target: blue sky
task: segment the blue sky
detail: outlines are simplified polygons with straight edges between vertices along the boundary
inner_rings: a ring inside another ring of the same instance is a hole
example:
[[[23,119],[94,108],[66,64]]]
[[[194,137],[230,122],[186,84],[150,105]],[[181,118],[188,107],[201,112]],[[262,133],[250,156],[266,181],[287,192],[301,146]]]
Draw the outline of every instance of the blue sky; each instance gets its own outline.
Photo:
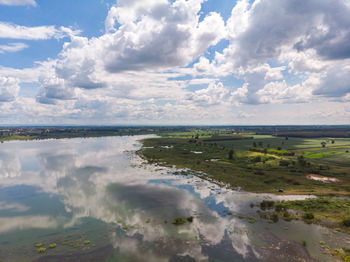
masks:
[[[41,0],[0,0],[0,124],[269,124],[350,124],[350,2],[346,0],[303,1],[297,0],[263,0],[257,1],[207,0],[100,0],[96,1],[72,0],[51,1]]]

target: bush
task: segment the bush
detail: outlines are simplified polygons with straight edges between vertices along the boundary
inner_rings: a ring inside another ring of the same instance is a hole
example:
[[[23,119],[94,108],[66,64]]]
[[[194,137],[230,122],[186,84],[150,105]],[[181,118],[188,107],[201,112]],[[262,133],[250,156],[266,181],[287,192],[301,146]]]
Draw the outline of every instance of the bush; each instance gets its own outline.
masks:
[[[314,219],[314,217],[313,213],[309,212],[305,213],[304,214],[302,217],[305,219],[309,220]]]
[[[173,222],[174,225],[181,225],[186,223],[186,218],[185,218],[177,217],[179,218],[175,218]]]
[[[289,161],[285,160],[280,160],[279,163],[280,166],[283,166],[288,167],[290,163]]]
[[[252,161],[254,163],[255,163],[261,162],[261,157],[259,156],[257,156],[253,158]]]
[[[343,225],[347,227],[350,227],[350,218],[347,218],[343,220]]]
[[[192,221],[193,223],[193,216],[191,216],[187,218],[187,221],[191,223]]]
[[[278,214],[277,213],[273,213],[270,215],[270,219],[275,223],[277,223],[279,219]]]
[[[260,203],[260,207],[263,211],[265,209],[269,209],[273,208],[274,204],[275,204],[274,201],[271,201],[265,200]]]

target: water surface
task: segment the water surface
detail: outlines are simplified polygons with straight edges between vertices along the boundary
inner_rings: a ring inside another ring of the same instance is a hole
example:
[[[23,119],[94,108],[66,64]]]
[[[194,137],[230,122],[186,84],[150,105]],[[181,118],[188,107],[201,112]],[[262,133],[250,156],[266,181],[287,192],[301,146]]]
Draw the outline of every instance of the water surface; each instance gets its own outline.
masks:
[[[308,225],[298,221],[286,222],[282,220],[273,225],[257,217],[257,207],[251,208],[249,203],[258,203],[264,199],[277,199],[282,197],[265,194],[257,194],[235,191],[223,188],[194,176],[172,175],[175,170],[144,164],[134,152],[142,146],[138,141],[146,136],[97,138],[7,142],[0,145],[0,262],[41,261],[206,261],[333,261],[330,256],[322,254],[319,242],[324,241],[331,247],[339,247],[349,237],[315,225]],[[194,217],[193,221],[177,226],[172,224],[175,217]],[[39,254],[35,243],[40,243],[47,249],[45,253]],[[284,198],[297,199],[305,196],[290,196]],[[255,223],[248,223],[251,217],[258,219]],[[56,248],[48,249],[51,243],[56,243]],[[304,240],[307,244],[306,248],[301,244]]]

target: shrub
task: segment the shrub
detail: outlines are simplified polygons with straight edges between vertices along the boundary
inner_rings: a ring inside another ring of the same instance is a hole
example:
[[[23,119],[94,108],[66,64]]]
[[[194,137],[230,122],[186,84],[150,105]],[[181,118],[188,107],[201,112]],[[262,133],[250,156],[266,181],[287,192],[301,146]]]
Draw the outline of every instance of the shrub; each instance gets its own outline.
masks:
[[[173,222],[174,225],[181,225],[186,223],[186,218],[185,218],[177,217],[179,218],[175,218]]]
[[[269,209],[273,208],[274,204],[274,201],[265,200],[260,203],[260,208],[264,210],[265,209]]]
[[[280,166],[284,166],[288,167],[290,163],[289,161],[285,160],[280,160],[279,163]]]
[[[305,215],[301,216],[305,219],[309,220],[314,219],[314,217],[313,213],[309,212],[307,212],[303,214]]]
[[[279,219],[278,214],[277,213],[273,213],[270,215],[270,219],[275,223],[277,223]]]
[[[36,252],[41,253],[45,253],[46,252],[46,248],[42,248],[42,247],[36,250],[38,251]]]
[[[283,204],[279,203],[275,205],[275,211],[278,212],[282,211],[284,208]]]
[[[254,163],[255,163],[261,162],[261,157],[259,156],[257,156],[253,158],[252,161]]]
[[[256,222],[256,219],[252,217],[248,219],[248,222],[252,224]]]
[[[189,222],[193,222],[193,216],[191,216],[187,218],[188,223]]]
[[[283,217],[288,218],[290,217],[290,213],[287,211],[286,210],[283,214]]]
[[[345,218],[347,219],[343,219],[343,225],[347,227],[350,227],[350,218]]]

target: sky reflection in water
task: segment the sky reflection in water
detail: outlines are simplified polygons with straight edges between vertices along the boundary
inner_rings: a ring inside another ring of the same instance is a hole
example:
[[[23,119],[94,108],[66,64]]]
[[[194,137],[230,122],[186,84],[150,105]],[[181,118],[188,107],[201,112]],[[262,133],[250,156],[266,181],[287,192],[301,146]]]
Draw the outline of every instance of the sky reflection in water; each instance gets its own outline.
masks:
[[[132,152],[140,148],[139,137],[116,137],[81,139],[70,139],[24,142],[8,142],[0,145],[0,261],[74,261],[80,259],[87,261],[147,261],[222,261],[284,261],[288,259],[304,259],[314,261],[308,254],[323,261],[330,259],[321,255],[317,245],[313,245],[312,241],[317,243],[324,238],[325,229],[312,225],[306,225],[300,222],[281,222],[271,225],[264,221],[251,224],[245,219],[239,219],[240,215],[247,217],[256,217],[256,209],[248,207],[251,202],[258,202],[265,198],[278,197],[267,195],[260,195],[223,189],[215,185],[192,176],[185,177],[171,175],[172,170],[148,165],[142,165],[142,161]],[[67,239],[80,235],[80,239],[89,237],[92,245],[75,248],[58,246]],[[49,243],[57,241],[58,247],[54,250],[49,250],[43,255],[38,255],[33,245],[37,242]],[[193,222],[177,227],[171,223],[175,217],[187,217],[194,216]],[[307,250],[300,245],[301,240],[307,240],[310,245]],[[304,198],[300,196],[291,198]]]

